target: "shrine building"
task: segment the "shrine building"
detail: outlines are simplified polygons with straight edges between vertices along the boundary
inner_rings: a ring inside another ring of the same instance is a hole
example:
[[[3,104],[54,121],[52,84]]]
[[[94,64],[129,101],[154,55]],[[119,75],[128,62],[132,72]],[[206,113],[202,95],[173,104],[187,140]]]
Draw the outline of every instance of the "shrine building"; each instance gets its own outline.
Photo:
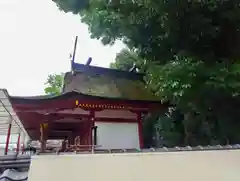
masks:
[[[133,72],[135,71],[125,71],[99,67],[91,66],[89,61],[87,64],[79,64],[72,61],[72,70],[66,73],[64,78],[63,89],[61,95],[49,95],[30,97],[26,97],[10,96],[10,100],[15,111],[21,121],[31,140],[40,140],[42,145],[42,152],[46,149],[46,140],[61,140],[66,139],[68,144],[72,149],[67,149],[64,151],[73,151],[77,146],[79,150],[98,149],[144,149],[142,116],[154,110],[164,109],[164,105],[154,96],[144,88],[144,74]]]

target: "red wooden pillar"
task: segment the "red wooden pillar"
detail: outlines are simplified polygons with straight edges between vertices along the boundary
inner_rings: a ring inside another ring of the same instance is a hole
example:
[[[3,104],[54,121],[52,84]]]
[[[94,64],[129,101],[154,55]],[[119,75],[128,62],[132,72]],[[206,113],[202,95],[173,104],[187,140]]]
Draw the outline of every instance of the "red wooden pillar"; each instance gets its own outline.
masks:
[[[138,112],[137,114],[138,128],[139,142],[140,149],[143,149],[144,147],[143,132],[143,126],[142,121],[141,112]]]
[[[24,144],[21,144],[21,150],[22,154],[24,154],[24,150],[25,148]]]
[[[21,132],[18,134],[17,145],[16,151],[17,155],[19,154],[20,142],[21,136]]]
[[[44,152],[46,148],[46,130],[48,127],[48,123],[41,123],[40,126],[40,136],[41,148],[41,152]]]
[[[24,154],[25,144],[25,133],[23,131],[23,135],[21,136],[21,140],[23,141],[20,142],[21,146],[21,150],[22,154]]]
[[[3,154],[7,155],[8,153],[8,151],[10,139],[11,134],[12,120],[10,120],[9,123],[7,135],[6,140],[5,149],[5,153]]]
[[[74,144],[74,137],[72,131],[70,134],[69,132],[68,139],[68,144],[70,145]]]
[[[91,124],[90,129],[90,137],[89,135],[90,139],[90,143],[92,152],[94,150],[94,146],[93,143],[94,145],[93,137],[94,139],[93,134],[93,130],[95,119],[95,111],[93,110],[91,110],[90,113]]]
[[[40,137],[41,149],[40,147],[41,152],[44,152],[44,144],[43,141],[44,143],[43,139],[44,141],[43,133],[44,135],[43,130],[44,132],[43,124],[40,124]]]

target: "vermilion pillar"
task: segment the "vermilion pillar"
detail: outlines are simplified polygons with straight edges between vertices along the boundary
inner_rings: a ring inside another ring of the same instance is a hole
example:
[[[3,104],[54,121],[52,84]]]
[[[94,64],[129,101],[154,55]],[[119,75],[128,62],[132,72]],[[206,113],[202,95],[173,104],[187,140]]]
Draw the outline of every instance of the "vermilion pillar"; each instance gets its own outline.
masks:
[[[93,126],[93,139],[94,141],[93,143],[96,147],[97,143],[97,129],[98,127],[97,126]]]
[[[143,149],[144,147],[143,132],[143,127],[141,114],[139,111],[137,114],[138,128],[139,141],[140,149]]]
[[[90,139],[90,143],[92,151],[94,151],[95,145],[94,146],[94,141],[93,138],[94,140],[93,132],[93,128],[95,124],[94,121],[95,123],[95,111],[93,110],[91,110],[90,113],[91,124],[90,129],[90,134],[89,135]]]
[[[24,153],[25,143],[25,134],[26,133],[22,132],[21,139],[20,138],[21,142],[20,140],[22,155]]]
[[[41,147],[41,152],[44,152],[46,147],[46,130],[48,127],[48,123],[44,123],[40,124],[40,135],[41,133],[40,137]]]
[[[12,118],[9,122],[8,130],[6,140],[5,149],[5,153],[3,154],[7,155],[8,153],[9,144],[10,140],[11,132],[12,122]]]
[[[21,136],[21,132],[18,134],[17,145],[16,151],[17,155],[19,154],[20,142]]]

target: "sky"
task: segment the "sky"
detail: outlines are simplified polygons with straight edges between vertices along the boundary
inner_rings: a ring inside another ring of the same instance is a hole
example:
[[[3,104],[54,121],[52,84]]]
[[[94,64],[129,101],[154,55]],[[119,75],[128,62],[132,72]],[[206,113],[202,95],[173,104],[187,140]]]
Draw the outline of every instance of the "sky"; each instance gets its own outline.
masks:
[[[99,40],[94,40],[90,38],[87,25],[81,23],[79,16],[68,13],[61,12],[51,0],[0,0],[0,88],[6,88],[10,95],[27,96],[31,96],[44,94],[44,83],[46,82],[47,76],[51,73],[58,73],[70,71],[70,60],[69,56],[73,49],[75,36],[78,36],[78,42],[75,62],[85,63],[90,56],[93,58],[92,65],[108,67],[110,63],[114,61],[116,55],[124,46],[121,42],[117,42],[114,46],[103,46]]]

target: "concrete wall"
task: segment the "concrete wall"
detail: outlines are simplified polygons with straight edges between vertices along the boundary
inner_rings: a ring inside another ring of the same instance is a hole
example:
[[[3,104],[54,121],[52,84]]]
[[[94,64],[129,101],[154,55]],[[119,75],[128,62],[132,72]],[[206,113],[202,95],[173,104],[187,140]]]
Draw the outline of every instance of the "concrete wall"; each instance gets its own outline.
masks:
[[[99,149],[132,149],[134,148],[139,149],[140,147],[139,143],[138,124],[136,123],[119,123],[113,122],[115,123],[99,122],[95,122],[95,126],[97,126],[97,145],[100,145]]]
[[[184,152],[154,153],[110,154],[87,154],[81,155],[39,156],[33,157],[29,174],[29,181],[77,181],[81,180],[90,181],[145,181],[149,180],[154,181],[162,180],[167,181],[240,181],[240,150],[230,150],[226,151],[220,150],[222,151],[196,151]]]

